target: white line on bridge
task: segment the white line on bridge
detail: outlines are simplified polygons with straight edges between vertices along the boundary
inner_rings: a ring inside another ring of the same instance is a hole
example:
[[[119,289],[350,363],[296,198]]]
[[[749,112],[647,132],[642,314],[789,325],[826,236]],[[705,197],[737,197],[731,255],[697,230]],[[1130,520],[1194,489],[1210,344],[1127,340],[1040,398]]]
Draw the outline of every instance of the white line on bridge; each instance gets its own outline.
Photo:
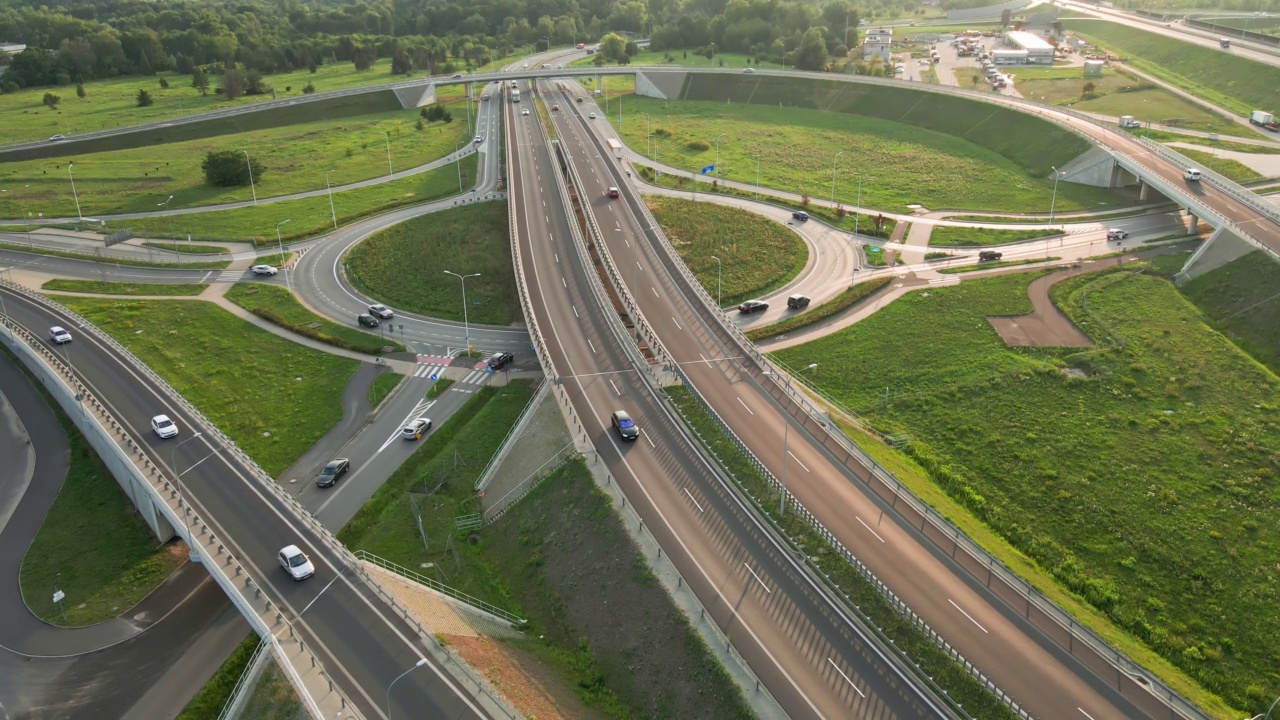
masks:
[[[959,611],[974,624],[985,633],[989,635],[989,632],[971,616],[952,600],[948,599],[949,603]]]
[[[698,508],[699,512],[706,512],[687,489],[684,489],[684,491],[689,498],[692,503]]]
[[[652,440],[642,428],[641,432],[644,436],[646,440],[652,448],[657,447]]]
[[[881,542],[884,543],[884,539],[880,536],[868,525],[859,517],[855,516],[858,521]]]
[[[622,394],[617,385],[613,382],[612,378],[607,378],[608,382],[613,388],[615,392],[620,397]]]
[[[866,697],[865,695],[853,682],[836,664],[829,656],[826,661],[839,673],[849,686],[857,692],[862,698]]]
[[[591,349],[593,354],[597,352],[593,344],[590,339],[591,338],[587,338],[587,340],[588,344]]]
[[[567,283],[565,280],[563,276],[562,277],[562,284],[567,290]]]
[[[754,571],[744,561],[743,565],[767,593],[771,594],[771,591],[768,587]]]
[[[803,469],[807,472],[811,472],[794,454],[794,453],[788,450],[788,455],[790,455],[795,462]]]
[[[754,412],[750,410],[750,408],[744,403],[740,397],[737,397],[737,398],[739,402],[750,414],[754,416]]]
[[[661,298],[660,297],[660,296],[656,289],[651,286],[651,291],[654,293],[655,297]]]
[[[571,306],[575,315],[575,318],[579,318],[580,320],[580,316],[577,310],[576,311],[576,306]]]
[[[678,330],[682,330],[683,328],[682,327],[677,320],[673,317],[672,318],[673,322],[676,326]]]
[[[1090,720],[1094,720],[1094,718],[1088,713],[1081,708],[1077,706],[1077,710],[1087,718]]]

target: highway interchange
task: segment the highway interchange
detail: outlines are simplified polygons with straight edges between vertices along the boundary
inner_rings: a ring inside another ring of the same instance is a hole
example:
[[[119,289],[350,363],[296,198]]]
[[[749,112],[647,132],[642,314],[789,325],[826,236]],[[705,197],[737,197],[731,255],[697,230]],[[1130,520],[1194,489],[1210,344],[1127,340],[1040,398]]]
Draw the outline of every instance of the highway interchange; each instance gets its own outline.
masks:
[[[569,216],[535,209],[563,207],[552,157],[535,117],[520,117],[510,102],[481,103],[482,158],[478,193],[496,187],[500,112],[506,112],[509,192],[536,322],[581,419],[596,422],[590,438],[652,531],[780,704],[794,717],[892,716],[929,718],[943,713],[936,700],[915,690],[892,661],[870,644],[840,606],[828,600],[800,564],[709,467],[643,378],[592,299],[587,273],[570,239]],[[1072,660],[1064,658],[946,558],[940,557],[875,496],[865,494],[848,469],[792,418],[798,411],[778,402],[775,382],[746,361],[736,338],[705,310],[649,231],[637,194],[602,145],[608,123],[585,119],[590,97],[580,105],[561,93],[584,93],[579,83],[541,80],[538,94],[561,97],[566,111],[553,116],[556,129],[583,182],[583,200],[606,231],[601,239],[616,262],[636,274],[621,273],[643,316],[694,387],[775,474],[781,474],[784,427],[790,427],[790,491],[917,612],[1037,717],[1135,717],[1141,713]],[[253,484],[254,471],[214,444],[201,441],[178,449],[178,471],[214,452],[219,463],[192,467],[189,484],[199,510],[220,522],[223,538],[234,538],[240,558],[258,566],[265,586],[296,613],[307,607],[307,626],[350,697],[367,717],[383,716],[370,692],[417,658],[407,628],[378,608],[377,599],[346,579],[317,598],[344,562]],[[353,224],[317,242],[292,273],[301,300],[324,315],[347,321],[369,301],[346,288],[337,271],[340,253],[377,229],[453,203],[450,199]],[[185,428],[197,423],[172,406],[108,346],[88,336],[74,348],[77,369],[153,453],[158,449],[144,422],[161,406]],[[312,584],[285,585],[271,579],[273,550],[301,533],[321,568]],[[462,346],[458,324],[400,315],[404,338],[421,353],[446,355]],[[436,691],[446,676],[426,674],[397,686],[397,697],[437,703],[441,716],[483,715],[465,699]],[[340,503],[304,489],[301,498],[331,529],[340,526],[376,486],[356,485]],[[380,456],[388,438],[368,431],[351,441],[373,478],[387,476],[409,449]],[[530,353],[524,329],[472,328],[471,339],[480,347]],[[0,264],[43,263],[63,275],[99,277],[95,264],[2,251]],[[39,332],[50,324],[77,324],[7,293],[13,319]],[[623,406],[642,422],[643,440],[624,449],[607,428],[608,412]],[[1271,243],[1279,235],[1233,198],[1220,194],[1206,200]],[[396,397],[379,432],[421,411],[418,390]],[[186,282],[205,271],[111,270],[111,277]],[[1176,172],[1140,147],[1125,149],[1168,179]],[[369,634],[336,632],[345,623],[364,625]],[[383,615],[379,622],[359,621],[370,607]],[[609,201],[604,189],[622,187],[623,198]]]

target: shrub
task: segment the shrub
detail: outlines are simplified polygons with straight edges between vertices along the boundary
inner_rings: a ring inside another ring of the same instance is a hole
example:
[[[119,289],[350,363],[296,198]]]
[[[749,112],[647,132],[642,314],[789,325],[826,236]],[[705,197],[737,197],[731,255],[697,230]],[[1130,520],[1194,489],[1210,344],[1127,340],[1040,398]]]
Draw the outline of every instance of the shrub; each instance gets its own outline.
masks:
[[[709,143],[702,141],[688,141],[685,146],[687,149],[700,152],[711,149]]]
[[[221,187],[235,187],[250,183],[250,167],[254,178],[260,178],[265,170],[256,159],[249,155],[247,163],[243,158],[241,152],[230,150],[208,152],[202,164],[206,182],[210,185]]]
[[[51,109],[55,109],[61,99],[61,97],[50,92],[46,92],[43,97],[42,101],[44,105]]]
[[[138,107],[148,107],[154,105],[154,100],[148,91],[144,89],[140,89],[136,96],[136,103]]]

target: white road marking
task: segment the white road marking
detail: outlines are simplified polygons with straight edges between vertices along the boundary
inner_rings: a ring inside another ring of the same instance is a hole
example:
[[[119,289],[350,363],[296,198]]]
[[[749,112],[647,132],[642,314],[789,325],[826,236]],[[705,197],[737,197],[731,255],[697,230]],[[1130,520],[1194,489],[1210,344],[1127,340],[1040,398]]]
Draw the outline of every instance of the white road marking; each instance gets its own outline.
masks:
[[[771,594],[771,590],[768,587],[754,571],[744,561],[743,565],[767,593]]]
[[[576,318],[580,318],[580,316],[577,310],[576,311],[576,306],[572,306],[572,308]]]
[[[989,635],[989,632],[971,616],[952,600],[948,599],[949,603],[959,611],[974,624],[985,633]]]
[[[558,253],[555,253],[555,259],[558,264],[560,261],[558,257]]]
[[[588,344],[591,349],[593,354],[596,354],[597,352],[593,344],[590,339],[591,338],[587,338],[587,340]]]
[[[859,523],[860,523],[879,540],[883,543],[886,541],[880,536],[868,525],[859,517],[855,516]]]
[[[656,289],[656,288],[651,287],[651,290],[655,296],[660,298],[660,296]]]
[[[622,394],[618,387],[616,385],[611,378],[608,378],[608,382],[613,388],[615,392],[620,397]]]
[[[692,503],[698,508],[699,512],[705,512],[705,511],[688,490],[684,488],[684,491],[689,498]]]
[[[651,448],[656,447],[655,443],[651,439],[643,429],[641,429],[641,434],[643,434],[647,442],[650,444]]]
[[[1081,708],[1077,706],[1077,710],[1087,718],[1090,720],[1094,720],[1094,718],[1088,713]]]
[[[682,327],[677,320],[673,317],[672,318],[673,322],[676,326],[678,330],[682,330],[683,328]]]
[[[754,412],[750,410],[750,408],[744,403],[740,397],[737,397],[737,398],[739,402],[750,414],[754,416]]]
[[[565,280],[563,276],[562,277],[562,284],[567,290],[567,283]]]
[[[811,472],[792,452],[788,450],[788,455],[803,469],[807,472]]]
[[[853,682],[836,664],[831,658],[827,658],[827,662],[839,673],[849,686],[857,692],[863,698],[867,697],[865,695]]]

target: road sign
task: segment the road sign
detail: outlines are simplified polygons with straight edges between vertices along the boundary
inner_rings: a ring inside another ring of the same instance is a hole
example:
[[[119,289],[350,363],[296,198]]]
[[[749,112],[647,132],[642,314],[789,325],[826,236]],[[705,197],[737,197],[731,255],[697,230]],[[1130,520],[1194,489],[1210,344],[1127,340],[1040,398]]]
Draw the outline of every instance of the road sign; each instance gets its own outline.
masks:
[[[708,174],[714,171],[716,167],[713,163],[712,165],[704,166],[701,170],[701,174]]]
[[[481,304],[481,301],[479,300],[473,300],[473,305],[475,305],[477,306]]]
[[[65,598],[65,594],[62,590],[57,590],[53,595],[53,602],[59,603]]]
[[[435,373],[433,373],[428,376],[430,380],[434,381],[438,379],[438,375]]]

